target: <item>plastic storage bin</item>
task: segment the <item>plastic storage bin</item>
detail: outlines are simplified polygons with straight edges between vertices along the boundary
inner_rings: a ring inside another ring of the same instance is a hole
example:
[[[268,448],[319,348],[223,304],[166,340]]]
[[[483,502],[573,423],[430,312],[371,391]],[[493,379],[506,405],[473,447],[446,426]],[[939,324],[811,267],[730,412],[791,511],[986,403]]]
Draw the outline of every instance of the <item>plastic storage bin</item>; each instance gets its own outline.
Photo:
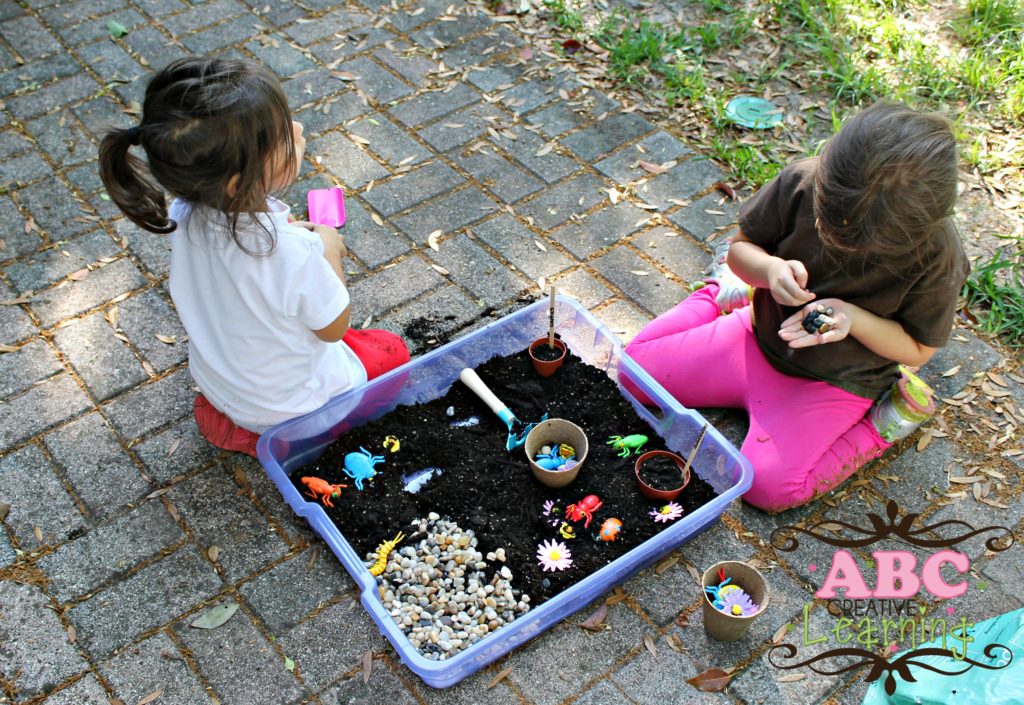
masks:
[[[434,350],[361,387],[342,394],[314,413],[278,425],[261,435],[257,448],[259,460],[294,512],[305,518],[325,541],[358,584],[362,603],[405,664],[429,685],[438,688],[450,687],[588,604],[713,524],[731,501],[750,488],[753,473],[747,460],[713,427],[708,430],[692,469],[715,489],[716,498],[611,563],[446,661],[429,661],[416,651],[385,609],[378,595],[376,580],[318,502],[307,501],[293,486],[287,475],[320,456],[328,445],[348,430],[385,415],[397,406],[429,401],[445,394],[465,367],[475,368],[493,357],[513,354],[526,349],[547,327],[548,302],[544,299]],[[557,296],[555,328],[572,352],[618,381],[625,375],[654,402],[653,410],[642,405],[620,384],[618,389],[669,448],[688,455],[705,421],[699,413],[681,406],[625,353],[619,340],[574,299]]]

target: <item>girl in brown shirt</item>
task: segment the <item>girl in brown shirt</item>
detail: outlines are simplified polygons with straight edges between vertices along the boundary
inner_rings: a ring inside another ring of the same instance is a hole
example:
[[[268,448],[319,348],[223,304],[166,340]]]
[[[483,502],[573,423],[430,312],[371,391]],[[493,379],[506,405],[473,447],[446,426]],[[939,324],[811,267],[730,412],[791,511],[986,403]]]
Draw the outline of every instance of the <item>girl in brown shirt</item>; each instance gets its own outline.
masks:
[[[817,157],[794,162],[740,208],[739,229],[728,250],[728,268],[754,289],[752,303],[723,316],[721,306],[728,269],[720,265],[716,279],[643,329],[626,350],[686,406],[744,407],[750,415],[750,429],[741,449],[754,468],[753,486],[743,497],[754,505],[774,512],[800,505],[831,489],[920,424],[905,422],[891,423],[891,389],[899,376],[898,364],[918,368],[948,341],[958,294],[970,268],[950,216],[955,205],[958,162],[950,120],[940,114],[917,112],[898,104],[876,104],[850,119]],[[819,331],[803,322],[818,307],[832,310]]]

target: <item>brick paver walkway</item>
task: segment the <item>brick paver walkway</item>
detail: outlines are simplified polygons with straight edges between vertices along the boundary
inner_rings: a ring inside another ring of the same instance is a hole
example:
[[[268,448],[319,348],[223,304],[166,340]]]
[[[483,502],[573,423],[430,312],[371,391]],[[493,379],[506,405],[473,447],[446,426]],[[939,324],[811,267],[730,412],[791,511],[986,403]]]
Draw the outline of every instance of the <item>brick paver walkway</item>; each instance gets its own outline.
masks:
[[[630,598],[609,608],[610,631],[593,634],[566,622],[451,690],[434,692],[399,663],[351,592],[353,585],[321,541],[286,507],[255,461],[215,452],[196,435],[183,332],[167,294],[168,241],[127,224],[103,193],[95,161],[102,124],[131,125],[150,69],[191,52],[259,59],[279,75],[309,139],[306,163],[289,200],[298,205],[309,188],[338,184],[347,188],[352,319],[404,333],[419,353],[528,302],[546,279],[580,300],[625,339],[683,297],[708,259],[707,239],[734,220],[735,208],[713,188],[723,173],[688,145],[544,59],[509,25],[457,0],[396,3],[323,0],[86,0],[0,3],[0,96],[7,123],[0,137],[0,450],[0,585],[0,702],[91,705],[138,702],[159,691],[155,703],[537,703],[775,703],[858,702],[865,686],[850,675],[784,682],[763,656],[776,630],[787,621],[799,628],[803,609],[832,549],[808,547],[794,556],[776,556],[765,542],[775,525],[839,512],[854,517],[871,497],[894,497],[910,510],[1016,527],[1022,506],[1016,474],[998,488],[1009,509],[974,503],[939,508],[949,480],[970,457],[951,433],[918,454],[912,446],[844,491],[844,500],[771,517],[735,503],[721,523],[684,547],[679,562],[660,573],[648,570],[623,585]],[[772,608],[744,640],[729,646],[709,640],[702,628],[698,592],[684,561],[701,568],[722,557],[760,559],[773,588]],[[962,599],[961,612],[980,619],[1019,606],[1019,554],[980,555],[973,571],[988,583],[981,599]],[[948,397],[998,361],[995,350],[962,333],[929,369]],[[699,693],[684,680],[709,667],[737,668],[726,693]],[[205,607],[217,604],[241,607],[227,625],[208,631],[188,627]],[[358,676],[360,656],[371,647],[379,656],[368,685]],[[811,626],[828,629],[831,619],[820,605],[811,612]],[[639,169],[637,160],[675,165],[657,176]],[[512,673],[491,690],[486,683],[507,666]],[[711,416],[738,434],[735,417]],[[129,31],[112,39],[110,19]],[[441,231],[436,252],[426,241]],[[957,375],[937,376],[959,362]],[[657,658],[643,645],[651,636]]]

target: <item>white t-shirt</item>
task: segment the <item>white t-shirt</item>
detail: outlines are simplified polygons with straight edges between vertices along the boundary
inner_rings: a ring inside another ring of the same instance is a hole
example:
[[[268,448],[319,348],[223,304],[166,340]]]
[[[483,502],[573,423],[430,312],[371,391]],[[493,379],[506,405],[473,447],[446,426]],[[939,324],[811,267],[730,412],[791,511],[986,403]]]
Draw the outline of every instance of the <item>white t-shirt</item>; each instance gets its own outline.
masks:
[[[323,256],[323,244],[318,235],[288,222],[290,208],[272,197],[267,203],[268,212],[256,216],[275,236],[276,244],[270,253],[257,257],[244,252],[229,235],[223,215],[178,199],[173,202],[168,213],[178,226],[171,235],[172,247],[169,281],[170,293],[189,337],[189,366],[193,379],[211,404],[240,426],[260,433],[277,423],[320,408],[331,397],[368,380],[365,369],[352,350],[342,342],[324,343],[313,333],[334,321],[349,306],[349,293]],[[253,251],[266,251],[269,240],[244,214],[239,221],[239,234]]]

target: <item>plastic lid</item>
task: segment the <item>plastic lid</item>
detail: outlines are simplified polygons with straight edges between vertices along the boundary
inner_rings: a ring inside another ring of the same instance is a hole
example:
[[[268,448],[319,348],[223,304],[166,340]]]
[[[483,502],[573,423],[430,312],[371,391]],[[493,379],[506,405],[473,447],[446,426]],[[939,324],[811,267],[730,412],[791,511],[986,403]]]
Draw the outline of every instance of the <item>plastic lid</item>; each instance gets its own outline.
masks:
[[[898,387],[903,397],[917,410],[922,413],[933,413],[934,407],[931,388],[924,381],[904,366],[900,366],[901,377]]]
[[[782,109],[770,101],[752,96],[737,96],[726,105],[726,116],[733,122],[741,126],[754,129],[770,129],[782,123]]]

